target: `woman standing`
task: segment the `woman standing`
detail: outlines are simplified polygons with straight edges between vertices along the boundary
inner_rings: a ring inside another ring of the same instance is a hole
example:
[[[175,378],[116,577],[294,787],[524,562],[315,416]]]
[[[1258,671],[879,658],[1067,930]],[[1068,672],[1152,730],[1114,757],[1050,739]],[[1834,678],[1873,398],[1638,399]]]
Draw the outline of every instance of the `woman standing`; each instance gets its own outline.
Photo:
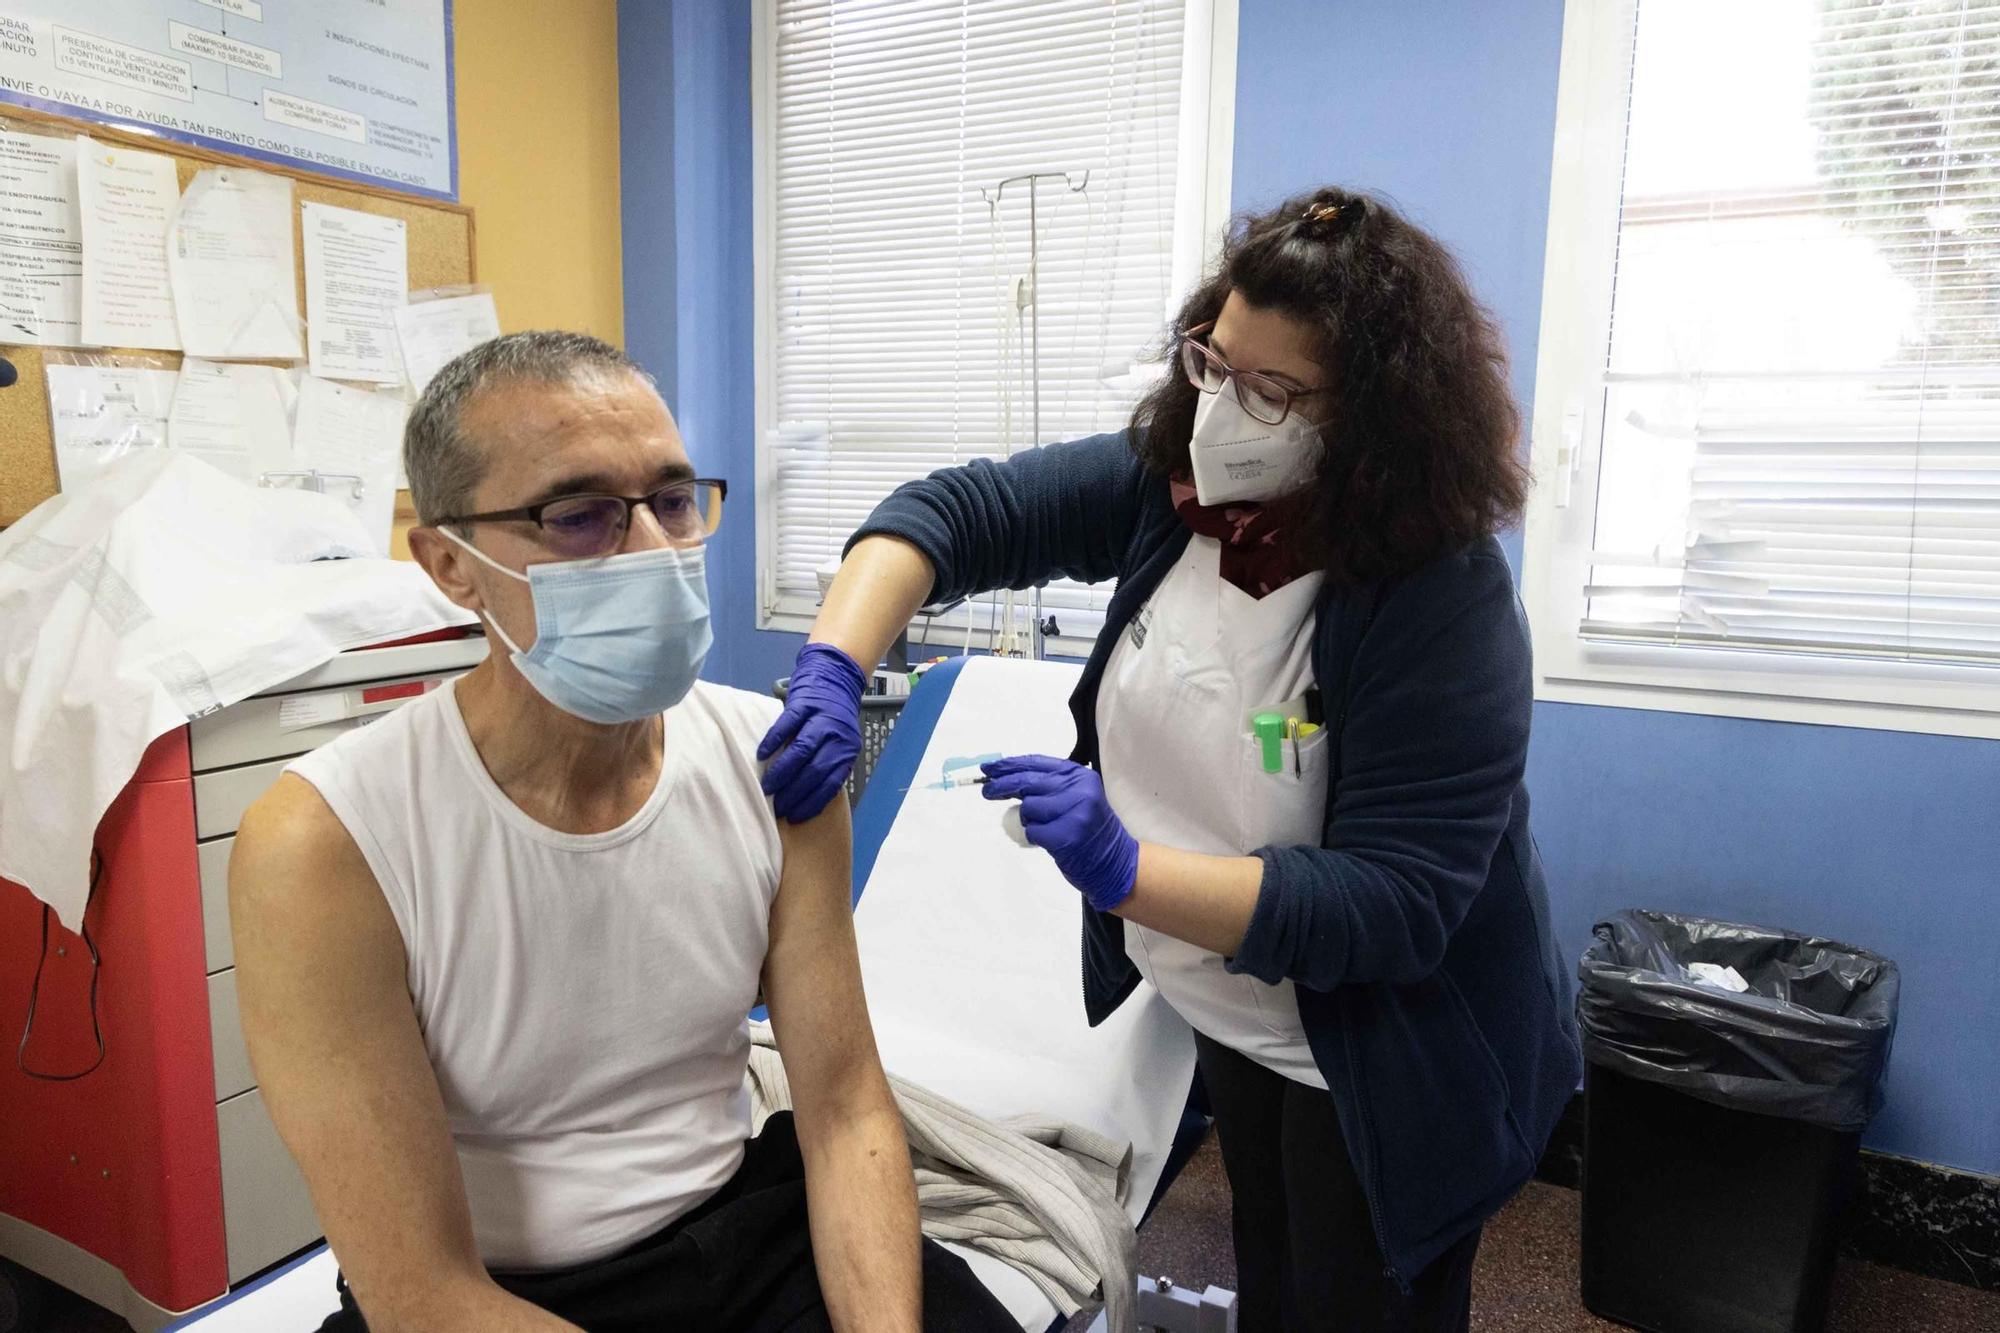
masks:
[[[1532,699],[1527,628],[1495,532],[1518,519],[1527,485],[1498,332],[1442,246],[1379,201],[1327,188],[1237,225],[1216,274],[1188,298],[1170,330],[1178,362],[1121,432],[938,472],[891,495],[856,535],[794,674],[786,712],[763,744],[779,815],[805,819],[829,799],[857,753],[861,677],[921,604],[1061,577],[1119,583],[1072,704],[1080,740],[1071,759],[1025,756],[990,764],[987,798],[1019,801],[1026,830],[1085,897],[1085,1000],[1095,1025],[1146,977],[1191,1024],[1231,1186],[1243,1329],[1460,1330],[1467,1328],[1471,1271],[1482,1223],[1528,1179],[1581,1070],[1565,970],[1556,952],[1523,781]]]

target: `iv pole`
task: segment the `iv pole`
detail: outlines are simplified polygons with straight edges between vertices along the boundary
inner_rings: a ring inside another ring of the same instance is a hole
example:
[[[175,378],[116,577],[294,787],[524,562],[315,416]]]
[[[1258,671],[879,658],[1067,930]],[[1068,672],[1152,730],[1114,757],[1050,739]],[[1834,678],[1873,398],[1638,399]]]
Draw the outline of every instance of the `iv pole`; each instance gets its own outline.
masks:
[[[1017,288],[1016,309],[1027,308],[1030,314],[1028,373],[1031,392],[1031,441],[1033,446],[1041,445],[1039,367],[1038,186],[1043,181],[1061,180],[1070,193],[1081,193],[1088,185],[1090,171],[1078,173],[1059,171],[1033,172],[1006,178],[990,189],[982,187],[979,193],[989,209],[989,223],[997,229],[999,206],[1009,185],[1023,184],[1027,187],[1029,204],[1029,253],[1028,274],[1025,290]],[[1038,583],[1033,592],[1032,615],[1033,656],[1037,660],[1045,659],[1047,630],[1042,613],[1042,588]],[[1010,621],[1007,634],[1013,634]]]

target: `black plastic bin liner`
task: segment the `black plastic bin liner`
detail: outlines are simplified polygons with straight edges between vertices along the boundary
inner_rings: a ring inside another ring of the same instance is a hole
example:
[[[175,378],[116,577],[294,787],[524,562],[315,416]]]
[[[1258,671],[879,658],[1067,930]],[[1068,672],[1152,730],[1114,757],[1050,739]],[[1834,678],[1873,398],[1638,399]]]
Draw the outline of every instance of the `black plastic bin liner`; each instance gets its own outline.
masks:
[[[1585,1057],[1596,1065],[1726,1107],[1778,1116],[1845,1132],[1863,1130],[1879,1106],[1897,1016],[1899,973],[1893,961],[1853,946],[1784,931],[1645,910],[1627,910],[1598,923],[1580,966],[1579,1013]],[[1699,962],[1734,968],[1751,989],[1737,994],[1695,979],[1686,965]]]

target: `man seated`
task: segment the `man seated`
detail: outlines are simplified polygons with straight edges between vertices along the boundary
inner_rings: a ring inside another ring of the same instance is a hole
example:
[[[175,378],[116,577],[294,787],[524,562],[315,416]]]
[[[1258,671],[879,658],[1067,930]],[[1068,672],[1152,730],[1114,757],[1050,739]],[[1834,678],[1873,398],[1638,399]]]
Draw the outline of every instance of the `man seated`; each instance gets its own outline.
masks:
[[[468,675],[296,762],[244,818],[233,850],[230,889],[243,1026],[268,1109],[302,1169],[343,1274],[340,1309],[325,1330],[902,1329],[1016,1327],[960,1259],[920,1239],[910,1161],[866,1012],[850,915],[846,803],[802,825],[778,824],[760,788],[755,749],[778,711],[774,701],[696,681],[711,640],[703,547],[719,520],[724,485],[699,478],[653,382],[615,348],[580,334],[526,333],[496,339],[456,359],[433,380],[409,420],[404,453],[420,520],[411,550],[447,597],[481,616],[495,649]],[[761,986],[786,1058],[795,1107],[749,1139],[747,1017]]]

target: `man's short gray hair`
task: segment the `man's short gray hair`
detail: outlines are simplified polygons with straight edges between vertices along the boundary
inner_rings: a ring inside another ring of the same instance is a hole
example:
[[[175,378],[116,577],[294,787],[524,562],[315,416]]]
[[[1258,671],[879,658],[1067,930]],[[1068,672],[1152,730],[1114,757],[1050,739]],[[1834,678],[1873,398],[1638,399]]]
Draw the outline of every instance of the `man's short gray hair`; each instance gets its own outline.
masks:
[[[563,385],[589,374],[634,374],[651,387],[654,379],[618,348],[585,333],[540,330],[507,334],[478,345],[448,363],[434,375],[407,419],[403,447],[404,463],[419,521],[428,526],[467,512],[472,494],[485,472],[486,460],[482,442],[466,437],[462,420],[467,406],[482,390],[510,380]]]

